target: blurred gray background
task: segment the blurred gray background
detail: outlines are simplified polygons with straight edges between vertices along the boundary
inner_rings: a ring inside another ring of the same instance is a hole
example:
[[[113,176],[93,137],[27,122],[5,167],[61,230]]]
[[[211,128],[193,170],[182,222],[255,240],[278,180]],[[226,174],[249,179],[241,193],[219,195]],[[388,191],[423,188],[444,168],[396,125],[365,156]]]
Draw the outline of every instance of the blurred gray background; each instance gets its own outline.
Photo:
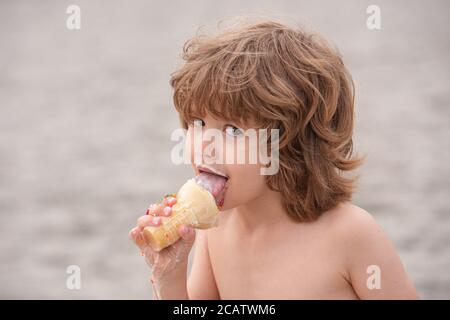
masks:
[[[33,1],[1,0],[0,8],[0,298],[127,299],[151,299],[149,271],[138,251],[128,238],[128,232],[150,204],[169,192],[174,192],[192,173],[190,165],[176,166],[170,162],[170,150],[174,145],[169,134],[179,126],[168,82],[172,71],[176,68],[183,43],[203,25],[213,30],[220,19],[245,14],[259,15],[299,22],[321,32],[338,46],[355,80],[357,93],[355,152],[369,154],[365,164],[359,171],[362,176],[353,202],[372,213],[394,243],[422,298],[450,298],[450,186],[449,161],[450,114],[449,65],[450,50],[448,16],[450,5],[449,1],[244,1],[100,1],[84,0],[62,1]],[[73,264],[81,267],[82,290],[68,290],[66,286],[66,267]],[[70,31],[66,28],[67,8],[71,3],[81,7],[81,30]],[[368,30],[366,8],[373,3],[381,8],[381,30]]]

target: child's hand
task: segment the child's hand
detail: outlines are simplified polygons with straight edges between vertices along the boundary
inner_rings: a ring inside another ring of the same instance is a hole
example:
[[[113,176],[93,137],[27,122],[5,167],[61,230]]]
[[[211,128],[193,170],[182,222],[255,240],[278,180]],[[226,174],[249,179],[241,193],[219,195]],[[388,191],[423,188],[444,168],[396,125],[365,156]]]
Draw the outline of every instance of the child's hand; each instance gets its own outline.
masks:
[[[152,275],[154,280],[177,277],[181,273],[186,273],[187,269],[188,256],[195,239],[195,232],[194,228],[184,225],[180,226],[179,231],[181,238],[175,243],[159,252],[154,251],[146,242],[142,232],[146,226],[157,226],[161,224],[161,218],[171,216],[171,207],[176,203],[176,198],[166,196],[161,204],[152,204],[147,211],[146,215],[140,217],[137,221],[137,227],[133,228],[129,234],[132,239],[140,249],[147,263],[152,268]]]

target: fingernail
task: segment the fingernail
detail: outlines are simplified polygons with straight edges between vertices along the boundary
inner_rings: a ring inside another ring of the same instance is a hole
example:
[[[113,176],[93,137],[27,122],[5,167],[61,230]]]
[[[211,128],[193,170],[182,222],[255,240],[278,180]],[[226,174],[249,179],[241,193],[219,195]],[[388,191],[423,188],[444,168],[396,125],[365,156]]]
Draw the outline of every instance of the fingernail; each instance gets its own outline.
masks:
[[[151,204],[147,210],[147,214],[149,215],[153,215],[153,211],[156,209],[156,205],[155,204]]]
[[[176,202],[176,198],[170,197],[167,201],[167,202],[169,206],[173,206]]]
[[[129,238],[133,241],[135,241],[136,237],[137,239],[137,234],[138,230],[133,229],[133,231],[132,229],[129,235]]]
[[[150,210],[148,209],[147,208],[146,215],[149,215]]]
[[[169,216],[171,213],[172,212],[172,208],[168,206],[166,206],[163,210],[165,216]]]
[[[154,216],[152,220],[153,224],[158,224],[161,220],[161,218],[157,216],[155,218]]]

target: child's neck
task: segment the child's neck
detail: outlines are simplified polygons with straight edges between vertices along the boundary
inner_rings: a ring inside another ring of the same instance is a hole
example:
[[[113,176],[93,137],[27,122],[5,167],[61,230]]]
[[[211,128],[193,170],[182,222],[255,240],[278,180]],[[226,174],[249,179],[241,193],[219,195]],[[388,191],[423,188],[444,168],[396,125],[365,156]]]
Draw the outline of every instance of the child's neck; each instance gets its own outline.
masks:
[[[285,223],[290,221],[290,218],[282,206],[280,193],[270,190],[268,190],[259,197],[243,205],[238,206],[234,210],[236,217],[249,232],[270,228],[280,223]]]

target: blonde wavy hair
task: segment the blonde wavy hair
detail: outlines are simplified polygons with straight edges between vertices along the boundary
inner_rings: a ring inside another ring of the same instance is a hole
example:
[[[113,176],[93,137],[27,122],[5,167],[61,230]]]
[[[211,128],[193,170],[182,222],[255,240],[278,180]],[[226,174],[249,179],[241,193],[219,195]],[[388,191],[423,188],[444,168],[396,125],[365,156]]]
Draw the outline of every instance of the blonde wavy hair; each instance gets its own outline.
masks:
[[[280,192],[284,208],[290,217],[299,222],[314,221],[320,214],[333,208],[340,203],[351,200],[357,177],[346,176],[345,172],[354,169],[363,162],[363,158],[352,157],[353,144],[352,135],[354,124],[354,84],[338,50],[332,47],[319,35],[269,19],[249,24],[238,24],[212,36],[198,34],[184,43],[182,55],[183,65],[171,74],[170,85],[174,88],[173,99],[175,107],[179,114],[182,127],[186,129],[193,119],[208,113],[217,118],[229,120],[239,125],[253,122],[258,128],[279,129],[279,172],[266,178],[269,189]]]

